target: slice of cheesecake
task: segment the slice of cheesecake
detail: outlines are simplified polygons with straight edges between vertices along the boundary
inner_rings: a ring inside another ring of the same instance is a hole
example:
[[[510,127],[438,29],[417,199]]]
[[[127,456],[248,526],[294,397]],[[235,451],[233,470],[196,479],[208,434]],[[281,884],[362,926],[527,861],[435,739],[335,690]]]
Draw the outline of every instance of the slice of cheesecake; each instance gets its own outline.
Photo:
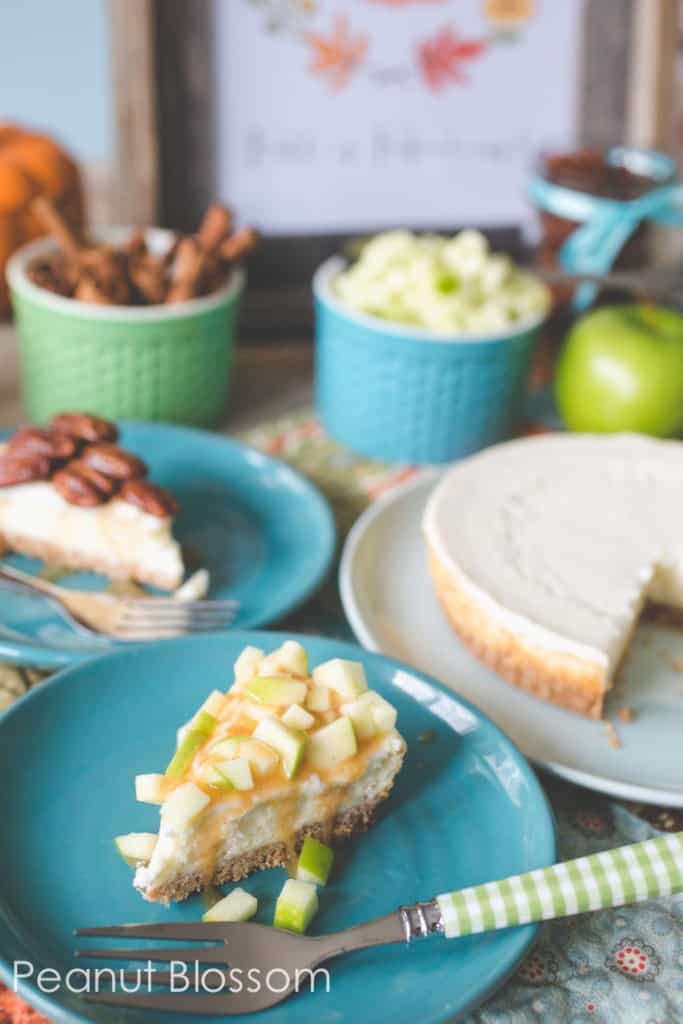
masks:
[[[454,466],[438,484],[428,502],[423,523],[431,574],[440,600],[453,627],[481,660],[509,681],[538,696],[585,715],[600,717],[603,703],[644,606],[650,601],[683,610],[683,535],[680,512],[683,489],[683,443],[658,441],[635,435],[601,436],[559,434],[530,438],[495,446]]]
[[[137,776],[137,799],[161,805],[159,834],[149,861],[138,866],[133,884],[148,901],[181,900],[202,887],[238,880],[257,870],[287,864],[309,834],[325,842],[345,838],[369,827],[378,804],[388,796],[405,755],[405,742],[395,729],[396,711],[389,702],[368,688],[362,664],[335,659],[317,667],[309,677],[306,652],[300,644],[291,640],[269,655],[248,647],[235,664],[235,683],[227,693],[213,692],[191,721],[179,731],[177,748],[164,775]],[[129,837],[118,837],[125,849]]]
[[[171,591],[181,584],[184,570],[180,547],[171,532],[178,505],[170,493],[146,479],[147,468],[140,458],[118,446],[116,425],[88,414],[70,413],[55,417],[48,428],[26,427],[19,429],[0,450],[0,548],[43,559],[64,569],[96,571],[112,578],[130,579]]]

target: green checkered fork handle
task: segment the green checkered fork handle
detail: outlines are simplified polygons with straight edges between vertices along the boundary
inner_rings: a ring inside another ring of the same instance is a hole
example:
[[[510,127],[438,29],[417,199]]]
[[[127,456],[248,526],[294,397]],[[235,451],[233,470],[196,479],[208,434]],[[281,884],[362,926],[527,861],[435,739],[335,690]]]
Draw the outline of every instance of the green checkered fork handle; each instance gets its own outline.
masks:
[[[444,936],[450,938],[628,904],[654,897],[667,896],[683,891],[683,832],[598,853],[498,881],[486,883],[438,896],[436,900],[441,913]]]

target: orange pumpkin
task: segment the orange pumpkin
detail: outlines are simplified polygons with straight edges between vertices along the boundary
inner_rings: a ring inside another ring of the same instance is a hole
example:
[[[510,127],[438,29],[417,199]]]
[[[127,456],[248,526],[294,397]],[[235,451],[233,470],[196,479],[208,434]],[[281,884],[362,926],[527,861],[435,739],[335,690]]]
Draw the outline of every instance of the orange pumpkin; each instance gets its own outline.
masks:
[[[32,214],[30,208],[31,200],[38,194],[44,194],[56,202],[66,219],[76,231],[82,231],[84,218],[82,188],[77,165],[55,141],[44,135],[32,132],[11,124],[0,124],[0,317],[9,311],[9,300],[5,275],[5,264],[16,248],[42,235],[44,231]]]

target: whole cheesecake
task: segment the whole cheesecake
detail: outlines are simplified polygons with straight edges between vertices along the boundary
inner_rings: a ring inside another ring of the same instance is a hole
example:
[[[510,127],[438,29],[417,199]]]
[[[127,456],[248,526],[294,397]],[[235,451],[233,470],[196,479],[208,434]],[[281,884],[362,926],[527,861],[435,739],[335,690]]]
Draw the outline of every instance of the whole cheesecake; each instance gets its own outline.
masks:
[[[597,719],[645,604],[650,601],[683,610],[683,530],[680,523],[683,500],[683,444],[631,435],[608,436],[557,434],[519,440],[496,446],[455,465],[440,481],[429,500],[423,522],[430,571],[440,601],[453,627],[478,658],[506,679],[533,694],[571,710]]]

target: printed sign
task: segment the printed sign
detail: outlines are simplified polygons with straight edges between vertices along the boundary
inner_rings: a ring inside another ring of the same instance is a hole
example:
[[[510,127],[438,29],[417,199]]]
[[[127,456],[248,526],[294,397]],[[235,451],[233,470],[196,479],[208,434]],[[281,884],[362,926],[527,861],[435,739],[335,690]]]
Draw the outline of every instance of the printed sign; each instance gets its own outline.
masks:
[[[575,144],[580,27],[584,0],[252,0],[216,0],[219,192],[237,207],[242,218],[274,233],[310,233],[340,230],[367,230],[394,225],[433,227],[476,223],[481,225],[518,224],[529,215],[524,185],[540,151]]]

